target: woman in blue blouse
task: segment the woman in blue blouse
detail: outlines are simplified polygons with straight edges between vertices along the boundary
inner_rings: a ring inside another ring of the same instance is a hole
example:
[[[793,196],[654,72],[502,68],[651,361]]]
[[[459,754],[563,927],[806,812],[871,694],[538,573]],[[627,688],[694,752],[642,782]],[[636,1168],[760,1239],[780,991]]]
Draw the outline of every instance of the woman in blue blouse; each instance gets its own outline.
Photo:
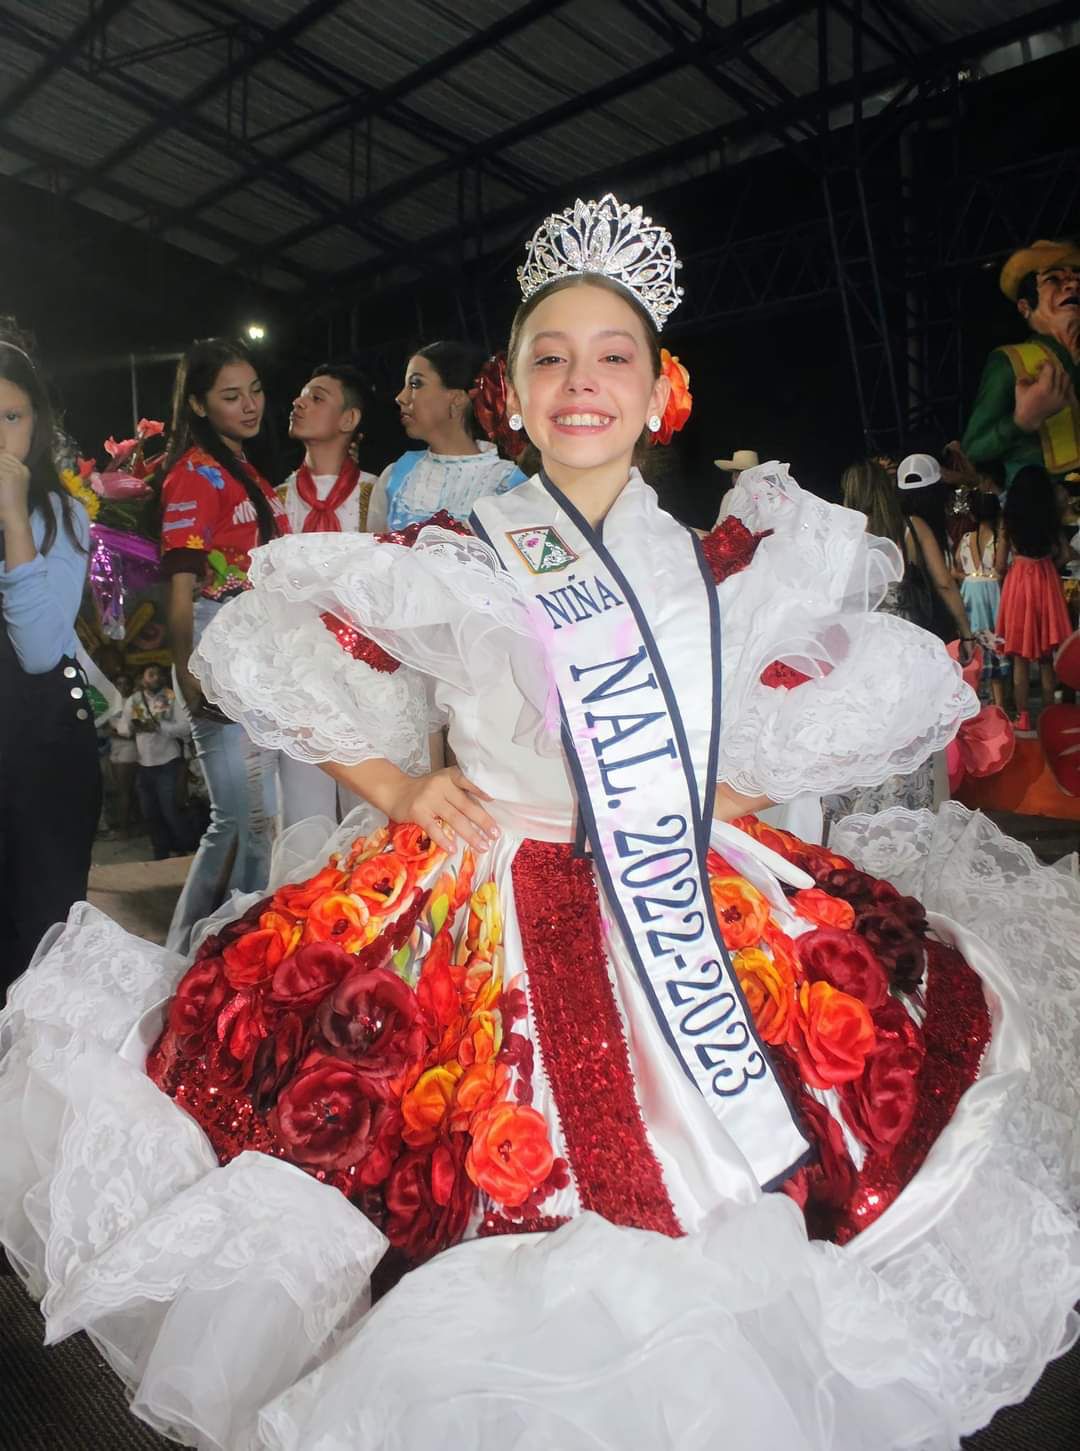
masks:
[[[53,420],[48,394],[30,356],[14,342],[0,339],[0,994],[24,970],[44,932],[86,894],[91,851],[100,805],[100,781],[94,724],[85,676],[77,663],[74,624],[86,579],[89,532],[87,513],[63,488],[52,454]]]

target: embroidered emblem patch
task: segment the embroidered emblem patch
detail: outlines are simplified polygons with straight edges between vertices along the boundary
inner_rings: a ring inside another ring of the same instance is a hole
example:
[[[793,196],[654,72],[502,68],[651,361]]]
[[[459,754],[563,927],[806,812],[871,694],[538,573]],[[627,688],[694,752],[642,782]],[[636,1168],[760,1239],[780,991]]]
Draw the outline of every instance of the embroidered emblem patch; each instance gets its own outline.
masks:
[[[534,575],[560,571],[578,559],[577,554],[566,545],[554,528],[545,525],[507,532],[507,537]]]

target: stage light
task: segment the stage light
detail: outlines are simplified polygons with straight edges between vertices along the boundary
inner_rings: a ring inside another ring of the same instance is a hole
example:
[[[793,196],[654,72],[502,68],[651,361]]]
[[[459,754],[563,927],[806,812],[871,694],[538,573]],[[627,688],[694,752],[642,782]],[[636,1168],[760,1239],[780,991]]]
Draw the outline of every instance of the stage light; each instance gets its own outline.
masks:
[[[247,326],[246,331],[247,336],[252,343],[264,341],[266,335],[266,330],[263,325],[256,323],[252,323]]]

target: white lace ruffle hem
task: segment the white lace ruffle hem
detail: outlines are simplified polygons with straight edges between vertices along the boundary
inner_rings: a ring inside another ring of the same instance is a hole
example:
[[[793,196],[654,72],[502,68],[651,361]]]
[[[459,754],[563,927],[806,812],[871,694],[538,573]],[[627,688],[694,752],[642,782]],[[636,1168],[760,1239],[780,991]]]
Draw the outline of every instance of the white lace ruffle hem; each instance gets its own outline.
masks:
[[[385,1246],[381,1234],[340,1195],[278,1160],[250,1153],[219,1169],[200,1129],[145,1078],[126,1038],[148,1008],[169,994],[183,965],[81,904],[13,990],[3,1017],[0,1074],[0,1237],[44,1309],[50,1341],[87,1328],[130,1388],[135,1412],[166,1433],[214,1451],[412,1451],[419,1445],[461,1444],[484,1451],[633,1451],[782,1445],[795,1451],[943,1451],[1027,1390],[1074,1333],[1069,1309],[1080,1294],[1076,1068],[1080,1050],[1080,883],[1042,866],[979,816],[950,805],[938,816],[900,812],[842,822],[836,847],[992,942],[1031,1017],[1032,1073],[993,1127],[994,1142],[934,1227],[882,1262],[806,1240],[795,1208],[779,1195],[715,1214],[700,1233],[676,1242],[583,1215],[552,1235],[469,1242],[412,1274],[367,1314],[367,1281]]]

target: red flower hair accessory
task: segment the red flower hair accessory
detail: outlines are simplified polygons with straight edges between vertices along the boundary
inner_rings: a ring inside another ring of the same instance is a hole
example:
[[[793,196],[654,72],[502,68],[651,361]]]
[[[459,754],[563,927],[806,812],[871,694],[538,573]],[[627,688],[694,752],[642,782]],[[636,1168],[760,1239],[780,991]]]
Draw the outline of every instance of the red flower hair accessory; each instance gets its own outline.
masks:
[[[667,377],[671,384],[671,390],[659,430],[649,436],[652,444],[667,445],[676,433],[682,430],[690,418],[693,402],[689,386],[689,373],[685,366],[665,348],[661,350],[661,375]]]
[[[514,431],[509,427],[507,405],[507,374],[505,354],[499,352],[490,357],[477,375],[474,386],[469,391],[476,417],[488,438],[515,460],[523,452],[527,441],[523,431]]]

